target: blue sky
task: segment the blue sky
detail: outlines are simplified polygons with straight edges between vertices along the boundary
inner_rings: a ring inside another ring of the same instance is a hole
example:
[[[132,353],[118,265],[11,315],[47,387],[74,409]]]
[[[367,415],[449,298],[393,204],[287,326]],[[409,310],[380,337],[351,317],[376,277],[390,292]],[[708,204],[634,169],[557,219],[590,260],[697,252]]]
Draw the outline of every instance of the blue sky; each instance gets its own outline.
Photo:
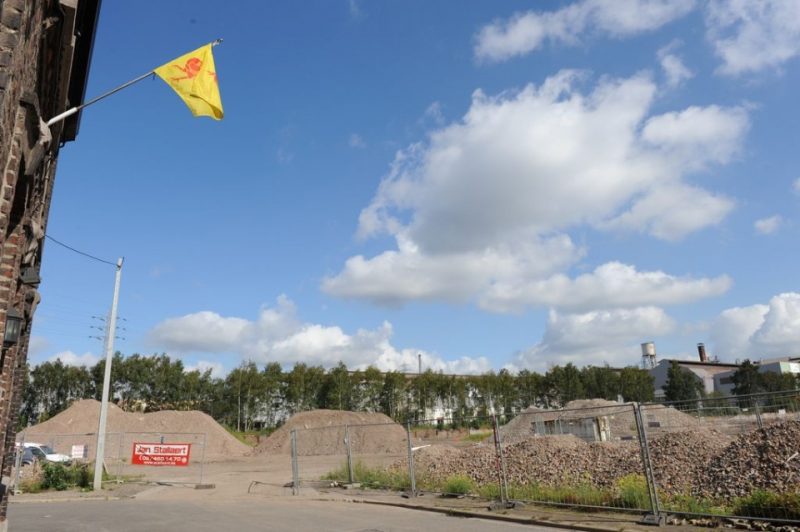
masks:
[[[235,8],[220,9],[218,2],[104,2],[87,92],[94,96],[216,38],[225,42],[214,50],[225,120],[195,119],[161,79],[146,80],[84,111],[78,140],[62,149],[48,229],[52,237],[110,261],[124,255],[120,313],[125,319],[117,348],[127,354],[165,352],[220,375],[244,360],[378,367],[413,370],[420,352],[426,366],[461,373],[503,368],[546,370],[550,364],[636,364],[641,341],[655,340],[660,356],[692,357],[698,341],[722,360],[796,354],[800,338],[800,299],[796,279],[800,171],[796,149],[800,136],[796,88],[800,83],[800,8],[793,0],[739,1],[652,0],[549,2],[532,11],[528,2],[238,2]],[[59,358],[72,363],[93,363],[103,350],[95,335],[110,304],[114,270],[47,242],[42,269],[42,299],[33,328],[32,362]]]

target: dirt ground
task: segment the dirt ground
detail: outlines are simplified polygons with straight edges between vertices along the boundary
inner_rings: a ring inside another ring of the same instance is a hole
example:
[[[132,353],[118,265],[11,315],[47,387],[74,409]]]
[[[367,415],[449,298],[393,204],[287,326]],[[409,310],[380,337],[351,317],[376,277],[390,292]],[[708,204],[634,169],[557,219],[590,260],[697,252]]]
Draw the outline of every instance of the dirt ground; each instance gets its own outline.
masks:
[[[527,506],[509,510],[489,511],[486,501],[467,498],[463,499],[440,498],[430,494],[411,499],[403,498],[400,493],[375,490],[348,490],[330,486],[316,480],[330,470],[342,466],[343,456],[300,457],[300,475],[305,481],[298,496],[293,496],[290,484],[292,473],[290,457],[283,455],[260,455],[204,464],[204,482],[214,485],[212,489],[195,489],[195,472],[182,468],[144,468],[144,479],[163,483],[108,484],[102,493],[71,491],[16,495],[11,498],[12,509],[9,514],[23,516],[35,525],[43,514],[49,516],[64,504],[84,500],[94,505],[103,500],[113,514],[113,505],[127,501],[142,503],[141,508],[154,504],[174,508],[217,508],[225,514],[238,515],[236,508],[260,508],[271,515],[272,508],[283,508],[291,513],[320,502],[330,503],[327,512],[332,516],[380,514],[397,510],[386,506],[417,509],[470,517],[485,517],[564,528],[603,531],[644,531],[653,529],[636,524],[641,516],[635,514],[575,512],[545,507]],[[420,514],[418,524],[408,529],[450,529],[458,521],[443,523],[437,528],[421,526],[439,518],[425,512]],[[370,465],[387,465],[397,459],[391,455],[372,455],[358,457]],[[659,529],[665,532],[699,530],[692,527],[665,526]],[[506,529],[493,525],[483,525],[483,530]],[[78,504],[66,513],[73,515],[84,504]],[[371,529],[396,530],[377,526]],[[372,508],[384,508],[376,514]]]

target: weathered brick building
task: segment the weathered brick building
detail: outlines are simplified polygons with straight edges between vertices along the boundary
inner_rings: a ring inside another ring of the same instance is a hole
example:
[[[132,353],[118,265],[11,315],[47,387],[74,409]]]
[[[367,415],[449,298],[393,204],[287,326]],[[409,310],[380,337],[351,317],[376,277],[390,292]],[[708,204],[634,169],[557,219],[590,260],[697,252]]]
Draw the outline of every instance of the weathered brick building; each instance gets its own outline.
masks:
[[[15,425],[21,398],[20,384],[25,370],[30,329],[34,313],[40,298],[37,290],[44,238],[59,148],[77,137],[80,113],[50,127],[46,125],[48,119],[83,101],[100,0],[0,0],[0,167],[2,183],[0,190],[0,330],[3,342],[0,358],[0,434],[2,438],[2,479],[0,487],[0,530],[5,530],[9,479],[14,458]]]

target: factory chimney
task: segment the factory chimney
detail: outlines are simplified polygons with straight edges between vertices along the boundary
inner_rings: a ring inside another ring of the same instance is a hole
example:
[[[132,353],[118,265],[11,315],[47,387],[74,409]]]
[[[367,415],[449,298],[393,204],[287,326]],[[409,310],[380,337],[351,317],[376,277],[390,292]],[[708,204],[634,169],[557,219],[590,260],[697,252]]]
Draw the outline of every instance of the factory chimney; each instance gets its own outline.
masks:
[[[702,343],[698,343],[697,346],[700,361],[703,362],[708,362],[708,358],[706,353],[704,344]]]

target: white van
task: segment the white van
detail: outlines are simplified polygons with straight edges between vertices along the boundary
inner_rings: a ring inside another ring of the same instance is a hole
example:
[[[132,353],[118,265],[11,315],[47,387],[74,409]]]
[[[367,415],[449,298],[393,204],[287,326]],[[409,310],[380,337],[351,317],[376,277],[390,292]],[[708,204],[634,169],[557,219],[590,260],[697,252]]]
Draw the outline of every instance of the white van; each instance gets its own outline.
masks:
[[[29,449],[38,460],[45,460],[50,462],[66,464],[72,461],[70,456],[54,452],[49,446],[38,443],[30,442],[24,442],[23,447]]]

